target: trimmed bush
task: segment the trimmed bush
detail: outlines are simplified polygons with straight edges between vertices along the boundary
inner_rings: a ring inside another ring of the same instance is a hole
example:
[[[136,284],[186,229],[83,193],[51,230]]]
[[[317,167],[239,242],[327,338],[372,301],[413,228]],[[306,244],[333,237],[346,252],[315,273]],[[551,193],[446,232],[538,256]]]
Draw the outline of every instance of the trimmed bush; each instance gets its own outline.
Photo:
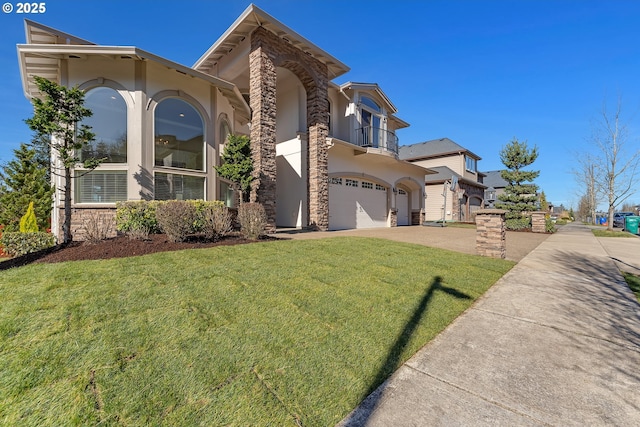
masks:
[[[55,243],[55,239],[52,234],[44,232],[5,232],[0,239],[4,252],[13,257],[24,255],[52,247]]]
[[[547,215],[545,218],[545,231],[548,233],[555,233],[556,229],[556,225]]]
[[[118,202],[116,205],[116,229],[126,234],[132,239],[147,239],[149,234],[156,233],[160,231],[158,223],[156,219],[156,212],[157,206],[162,202],[152,201],[129,201],[125,202]]]
[[[520,231],[528,229],[531,229],[531,217],[522,217],[515,219],[508,219],[505,221],[505,225],[508,230]]]
[[[211,203],[203,207],[198,216],[201,223],[201,230],[207,239],[216,241],[223,237],[231,231],[232,227],[232,216],[228,208],[221,202],[217,203]]]
[[[238,206],[238,219],[241,228],[241,232],[247,239],[256,240],[261,236],[265,234],[267,223],[267,217],[263,206],[258,203],[244,203]]]
[[[196,220],[196,208],[194,204],[186,201],[176,200],[171,200],[158,205],[156,209],[156,220],[162,231],[167,235],[168,239],[174,242],[181,242],[185,240],[188,235],[193,233],[194,229],[194,224]]]

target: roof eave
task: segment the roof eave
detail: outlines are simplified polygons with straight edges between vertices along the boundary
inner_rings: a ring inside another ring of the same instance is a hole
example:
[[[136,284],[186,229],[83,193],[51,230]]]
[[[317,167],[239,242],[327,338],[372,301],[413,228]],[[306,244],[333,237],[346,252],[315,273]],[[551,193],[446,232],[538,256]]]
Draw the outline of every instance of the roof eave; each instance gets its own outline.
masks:
[[[75,56],[89,55],[130,57],[132,59],[152,61],[184,74],[204,80],[219,88],[228,99],[233,94],[232,106],[240,109],[243,116],[250,117],[250,109],[235,85],[224,80],[196,70],[138,48],[130,46],[70,45],[50,45],[18,44],[17,48],[19,57],[20,71],[25,95],[29,99],[35,96],[28,84],[30,78],[38,74],[29,72],[26,60],[28,55],[57,60],[66,59],[71,59]],[[54,66],[59,68],[59,63]]]
[[[329,81],[349,71],[349,67],[278,20],[253,4],[250,4],[244,11],[213,45],[194,63],[193,68],[199,68],[217,51],[235,34],[245,37],[250,34],[239,34],[239,30],[241,26],[246,24],[253,28],[261,26],[277,35],[280,38],[285,38],[290,41],[298,48],[306,52],[310,52],[317,59],[327,65],[329,73]],[[267,27],[273,27],[280,31],[277,33]]]

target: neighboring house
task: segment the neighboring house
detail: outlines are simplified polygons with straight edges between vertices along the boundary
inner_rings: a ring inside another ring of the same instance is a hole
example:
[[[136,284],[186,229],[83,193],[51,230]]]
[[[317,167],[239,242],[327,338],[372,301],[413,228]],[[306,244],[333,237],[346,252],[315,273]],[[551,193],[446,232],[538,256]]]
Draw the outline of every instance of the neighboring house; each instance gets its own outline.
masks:
[[[508,184],[508,182],[502,178],[500,170],[493,171],[483,172],[484,175],[482,183],[488,188],[493,187],[496,191],[496,197],[500,195],[505,193],[505,189]]]
[[[252,4],[190,68],[135,47],[101,46],[29,20],[25,22],[27,43],[18,45],[22,81],[27,98],[39,96],[33,77],[37,75],[67,86],[78,86],[86,91],[86,106],[95,114],[84,122],[92,126],[98,141],[82,155],[108,158],[97,169],[75,180],[73,187],[74,234],[82,235],[83,219],[95,212],[113,214],[117,200],[186,199],[222,200],[232,207],[236,199],[229,182],[218,177],[213,167],[219,163],[227,136],[232,133],[250,135],[256,179],[252,191],[252,200],[264,204],[271,226],[329,229],[380,227],[422,223],[424,212],[424,175],[431,172],[420,166],[399,159],[396,131],[409,125],[396,116],[396,108],[376,83],[349,83],[338,85],[330,81],[350,70],[346,65]],[[63,194],[55,193],[53,217],[54,231],[59,236]],[[55,178],[56,189],[63,188],[60,178]]]
[[[449,221],[474,221],[474,213],[482,207],[486,185],[481,182],[485,175],[477,170],[477,162],[482,158],[447,138],[443,138],[400,147],[400,159],[402,159],[437,172],[436,174],[425,175],[425,191],[426,195],[425,218],[428,221],[442,220]]]

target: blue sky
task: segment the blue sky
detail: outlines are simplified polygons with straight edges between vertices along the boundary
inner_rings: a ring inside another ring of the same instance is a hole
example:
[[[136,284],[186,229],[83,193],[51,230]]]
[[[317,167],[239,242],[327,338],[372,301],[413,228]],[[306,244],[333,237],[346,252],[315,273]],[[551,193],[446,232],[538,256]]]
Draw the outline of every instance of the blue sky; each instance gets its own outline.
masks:
[[[541,0],[531,1],[482,0],[411,1],[257,0],[256,5],[349,66],[352,71],[334,81],[339,84],[348,81],[377,82],[398,109],[398,116],[412,125],[398,133],[403,145],[447,136],[483,158],[478,165],[483,171],[503,169],[498,152],[515,137],[539,148],[540,155],[532,168],[542,171],[537,183],[553,203],[577,206],[579,188],[570,172],[579,154],[588,149],[593,124],[606,100],[612,109],[619,94],[622,98],[624,118],[631,130],[629,148],[639,148],[640,121],[640,1],[624,0],[596,1]],[[85,1],[61,0],[45,2],[46,13],[25,15],[14,12],[0,14],[0,165],[10,160],[19,143],[30,141],[30,132],[23,121],[32,115],[31,105],[22,92],[15,44],[25,43],[23,18],[31,19],[99,44],[135,46],[190,67],[250,4],[244,1],[162,1]],[[640,203],[640,192],[629,200]]]

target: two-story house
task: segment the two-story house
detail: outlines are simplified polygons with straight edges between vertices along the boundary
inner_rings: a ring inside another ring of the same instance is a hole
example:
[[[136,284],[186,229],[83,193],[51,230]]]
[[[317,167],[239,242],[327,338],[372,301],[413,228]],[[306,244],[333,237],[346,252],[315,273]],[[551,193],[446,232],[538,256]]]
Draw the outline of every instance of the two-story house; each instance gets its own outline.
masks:
[[[482,159],[477,155],[447,138],[443,138],[400,147],[399,154],[400,158],[429,169],[438,173],[425,175],[425,191],[426,195],[425,210],[425,221],[436,221],[440,220],[451,221],[473,222],[475,211],[482,208],[485,186],[483,182],[484,174],[478,171],[478,161]]]
[[[136,47],[99,45],[31,21],[25,21],[27,43],[18,45],[22,81],[27,98],[40,97],[33,76],[41,76],[66,86],[77,86],[86,91],[86,105],[95,114],[85,122],[92,126],[97,140],[83,155],[97,155],[108,159],[93,171],[76,179],[73,187],[74,231],[81,235],[83,215],[94,211],[113,212],[117,200],[181,199],[223,200],[231,207],[236,199],[229,184],[214,172],[229,133],[250,135],[255,179],[250,197],[265,206],[271,226],[329,229],[380,227],[422,223],[424,210],[425,174],[432,173],[423,167],[400,159],[397,131],[409,125],[396,115],[396,108],[377,84],[348,82],[339,85],[331,81],[347,72],[350,68],[256,6],[251,4],[209,49],[189,68]],[[62,214],[62,192],[56,191],[52,218],[54,232],[58,235]],[[61,177],[55,177],[57,190],[63,188]]]

